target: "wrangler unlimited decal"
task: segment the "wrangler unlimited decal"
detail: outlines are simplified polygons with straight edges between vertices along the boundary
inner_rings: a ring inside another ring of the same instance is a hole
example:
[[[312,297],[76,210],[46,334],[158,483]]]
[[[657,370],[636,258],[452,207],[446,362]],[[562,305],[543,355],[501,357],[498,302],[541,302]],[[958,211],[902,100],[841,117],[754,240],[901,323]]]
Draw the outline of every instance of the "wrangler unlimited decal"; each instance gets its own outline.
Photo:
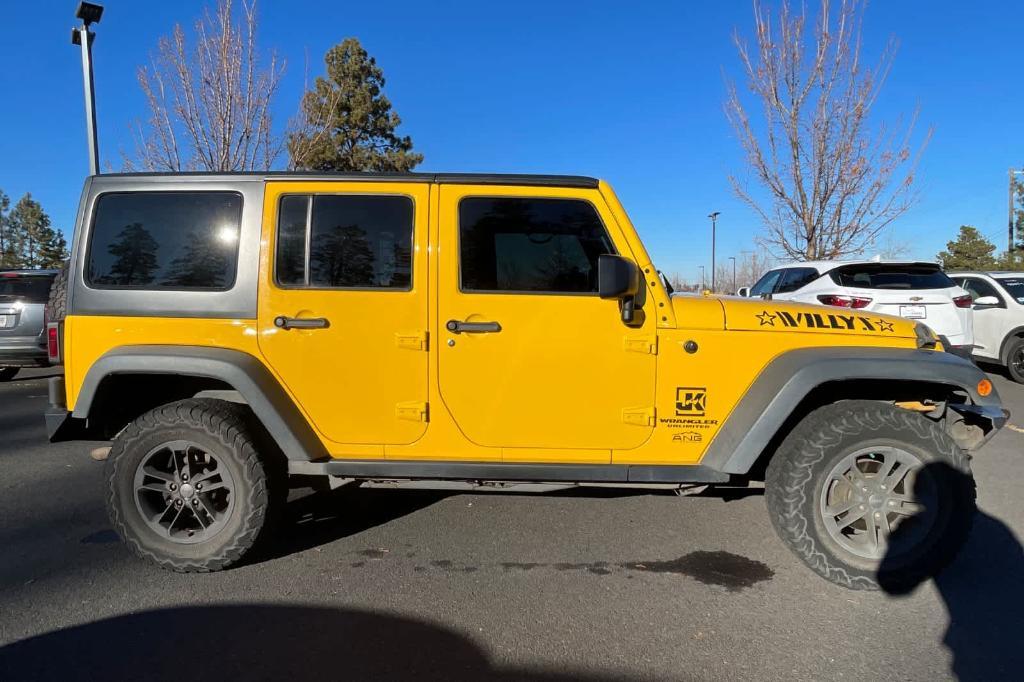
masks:
[[[774,327],[776,321],[781,322],[782,326],[789,328],[796,327],[847,330],[855,330],[885,332],[894,332],[894,327],[892,323],[882,318],[870,318],[863,316],[823,313],[793,313],[786,311],[780,311],[773,313],[766,310],[756,316],[760,322],[760,327],[769,326]]]

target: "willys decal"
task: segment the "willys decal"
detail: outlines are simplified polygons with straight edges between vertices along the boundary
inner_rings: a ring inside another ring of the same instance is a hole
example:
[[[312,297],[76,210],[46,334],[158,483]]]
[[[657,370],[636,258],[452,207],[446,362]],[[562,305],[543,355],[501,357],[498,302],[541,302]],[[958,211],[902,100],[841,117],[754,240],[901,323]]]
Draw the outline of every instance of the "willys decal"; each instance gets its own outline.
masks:
[[[830,329],[868,331],[875,332],[894,332],[894,324],[882,318],[870,318],[865,316],[824,313],[810,313],[781,311],[773,312],[766,310],[756,316],[760,322],[759,326],[775,327],[778,321],[782,327],[793,328],[798,327]]]

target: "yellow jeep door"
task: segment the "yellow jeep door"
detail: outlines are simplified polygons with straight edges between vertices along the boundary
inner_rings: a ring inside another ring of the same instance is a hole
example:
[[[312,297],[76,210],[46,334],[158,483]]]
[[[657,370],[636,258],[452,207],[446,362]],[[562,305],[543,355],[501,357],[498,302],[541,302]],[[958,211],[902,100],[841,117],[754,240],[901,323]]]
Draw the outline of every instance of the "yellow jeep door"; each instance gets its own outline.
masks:
[[[337,443],[368,444],[408,444],[418,439],[426,429],[427,373],[427,232],[429,187],[427,183],[269,182],[265,192],[263,262],[259,295],[259,345],[263,354],[322,436]]]
[[[441,185],[439,208],[439,376],[442,399],[463,433],[476,444],[503,448],[505,460],[610,461],[609,449],[630,449],[643,443],[652,433],[656,358],[651,352],[655,337],[655,315],[638,329],[623,325],[616,300],[601,300],[597,294],[597,258],[604,252],[632,257],[600,193],[596,189],[574,188]]]

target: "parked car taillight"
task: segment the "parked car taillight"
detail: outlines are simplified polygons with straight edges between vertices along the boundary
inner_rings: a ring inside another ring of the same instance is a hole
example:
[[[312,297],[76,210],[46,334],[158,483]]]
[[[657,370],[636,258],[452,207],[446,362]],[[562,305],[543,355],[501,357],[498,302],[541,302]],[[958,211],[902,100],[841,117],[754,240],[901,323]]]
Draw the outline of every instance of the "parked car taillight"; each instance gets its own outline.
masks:
[[[47,324],[47,346],[48,358],[51,364],[60,364],[61,360],[59,337],[59,323]]]
[[[952,299],[956,307],[961,308],[969,308],[972,306],[973,300],[971,295],[967,294],[968,295],[957,296]]]
[[[820,295],[816,298],[823,304],[832,306],[856,309],[861,309],[870,304],[872,299],[868,298],[843,295]]]

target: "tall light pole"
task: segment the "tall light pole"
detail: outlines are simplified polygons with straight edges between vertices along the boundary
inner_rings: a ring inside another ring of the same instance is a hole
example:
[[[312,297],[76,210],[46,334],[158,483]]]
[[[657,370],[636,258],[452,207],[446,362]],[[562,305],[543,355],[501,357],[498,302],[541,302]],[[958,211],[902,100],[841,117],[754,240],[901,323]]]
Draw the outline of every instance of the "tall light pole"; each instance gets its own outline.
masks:
[[[711,288],[713,292],[716,290],[716,271],[715,255],[716,243],[716,221],[721,212],[715,211],[708,215],[712,222],[712,237],[711,260]]]
[[[701,265],[697,267],[699,267],[701,274],[701,287],[700,287],[702,294],[705,288],[705,266]]]
[[[82,20],[82,26],[72,29],[72,44],[81,46],[86,116],[86,125],[89,149],[89,161],[90,175],[97,175],[99,171],[99,157],[96,121],[96,115],[91,48],[95,34],[89,31],[89,26],[93,23],[98,23],[103,13],[103,6],[87,2],[80,2],[76,11],[76,17]]]
[[[734,295],[737,290],[736,283],[736,257],[730,256],[729,258],[732,262],[732,292]]]

